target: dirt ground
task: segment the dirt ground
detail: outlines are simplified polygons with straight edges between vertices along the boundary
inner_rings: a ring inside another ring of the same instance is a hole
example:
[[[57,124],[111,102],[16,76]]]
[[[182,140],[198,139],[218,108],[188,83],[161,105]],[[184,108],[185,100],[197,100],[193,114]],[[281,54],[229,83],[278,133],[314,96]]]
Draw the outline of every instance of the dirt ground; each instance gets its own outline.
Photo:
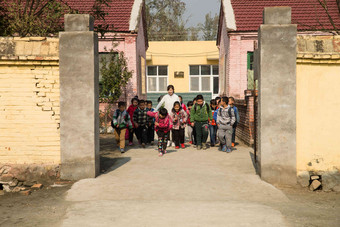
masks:
[[[62,187],[45,187],[41,190],[32,192],[30,196],[25,196],[14,193],[8,193],[0,197],[0,226],[60,226],[69,203],[64,200],[67,191],[72,185],[70,182]],[[320,191],[312,192],[307,189],[299,188],[278,188],[283,191],[293,203],[272,203],[267,205],[274,207],[282,213],[290,225],[299,227],[308,226],[317,227],[332,226],[336,227],[340,226],[340,193],[328,193]],[[112,170],[112,166],[119,160],[121,155],[116,146],[112,135],[101,135],[100,147],[101,161],[101,172],[103,173],[107,170]],[[251,187],[248,192],[251,193]]]

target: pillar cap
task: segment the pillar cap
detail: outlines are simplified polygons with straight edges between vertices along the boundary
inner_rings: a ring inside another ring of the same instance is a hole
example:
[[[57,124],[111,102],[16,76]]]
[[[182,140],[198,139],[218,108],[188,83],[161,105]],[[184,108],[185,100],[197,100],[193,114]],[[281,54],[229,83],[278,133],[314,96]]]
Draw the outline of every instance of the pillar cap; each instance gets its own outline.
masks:
[[[93,31],[94,29],[94,20],[92,16],[88,14],[65,14],[64,18],[65,30],[66,31]]]
[[[291,7],[285,6],[279,6],[277,7],[265,7],[263,11],[263,24],[291,24]]]

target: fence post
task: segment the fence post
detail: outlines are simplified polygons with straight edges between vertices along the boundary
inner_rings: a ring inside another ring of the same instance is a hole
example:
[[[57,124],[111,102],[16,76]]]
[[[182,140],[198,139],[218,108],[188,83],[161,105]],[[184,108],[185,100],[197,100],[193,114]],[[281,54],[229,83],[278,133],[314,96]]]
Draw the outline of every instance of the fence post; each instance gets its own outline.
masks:
[[[98,43],[98,36],[93,30],[93,18],[89,15],[65,14],[65,32],[59,32],[60,42],[59,46],[60,50],[60,101],[61,113],[60,122],[61,144],[61,179],[76,180],[96,177],[99,173],[99,90],[99,84]]]
[[[259,120],[258,124],[259,136],[259,151],[260,173],[262,179],[270,183],[289,185],[296,185],[296,46],[297,26],[291,23],[291,7],[273,7],[264,9],[264,24],[261,25],[259,31]]]

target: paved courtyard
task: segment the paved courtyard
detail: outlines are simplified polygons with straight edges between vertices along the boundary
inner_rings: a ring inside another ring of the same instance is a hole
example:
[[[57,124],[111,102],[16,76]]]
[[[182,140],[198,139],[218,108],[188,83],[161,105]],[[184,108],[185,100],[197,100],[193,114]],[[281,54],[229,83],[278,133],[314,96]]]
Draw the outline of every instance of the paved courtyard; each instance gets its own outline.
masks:
[[[155,147],[150,147],[146,149],[132,149],[122,155],[116,154],[113,165],[103,174],[95,179],[85,179],[74,184],[67,194],[66,200],[72,202],[63,221],[62,226],[275,226],[286,226],[285,219],[279,210],[265,204],[275,201],[282,204],[289,203],[289,199],[282,192],[271,185],[264,182],[256,175],[252,161],[252,149],[240,144],[237,150],[229,154],[219,151],[215,148],[211,148],[205,151],[199,151],[191,147],[184,149],[176,150],[172,148],[164,157],[158,157]],[[104,159],[110,160],[110,151],[105,149],[102,153]]]

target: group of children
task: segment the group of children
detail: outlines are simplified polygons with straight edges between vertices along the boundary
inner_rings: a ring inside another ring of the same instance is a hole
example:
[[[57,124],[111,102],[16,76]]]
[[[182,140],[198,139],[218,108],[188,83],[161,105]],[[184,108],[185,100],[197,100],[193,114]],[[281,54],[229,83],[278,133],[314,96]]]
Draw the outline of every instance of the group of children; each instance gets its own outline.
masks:
[[[189,143],[197,147],[198,150],[207,149],[207,140],[210,132],[210,147],[219,146],[222,151],[229,153],[235,145],[235,133],[237,124],[240,120],[237,107],[234,104],[234,98],[222,97],[218,97],[210,101],[210,105],[205,102],[202,95],[198,95],[193,101],[189,101],[186,106],[181,102],[175,101],[170,112],[165,108],[161,107],[157,112],[152,107],[152,102],[133,98],[131,104],[126,111],[126,102],[118,102],[118,108],[113,115],[112,125],[114,128],[114,133],[121,152],[125,153],[125,139],[129,139],[129,145],[133,145],[133,135],[135,134],[140,145],[145,148],[147,144],[153,145],[155,133],[156,132],[158,136],[158,148],[159,156],[164,156],[168,147],[173,141],[176,149],[185,148],[185,130],[189,139]]]

